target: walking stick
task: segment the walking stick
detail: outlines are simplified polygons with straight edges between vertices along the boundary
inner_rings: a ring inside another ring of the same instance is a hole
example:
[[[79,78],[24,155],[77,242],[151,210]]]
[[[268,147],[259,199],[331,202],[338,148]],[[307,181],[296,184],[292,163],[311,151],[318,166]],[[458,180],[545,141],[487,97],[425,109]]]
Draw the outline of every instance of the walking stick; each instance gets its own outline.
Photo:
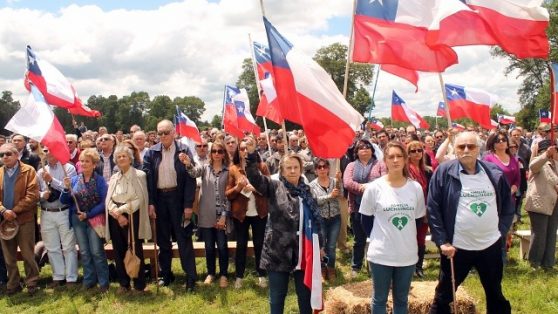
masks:
[[[159,292],[159,287],[158,283],[159,275],[158,258],[157,239],[157,234],[156,221],[155,219],[151,219],[152,223],[153,235],[152,239],[153,239],[154,250],[155,258],[154,257],[155,263],[155,272],[156,290],[157,295]]]
[[[454,261],[453,257],[450,258],[451,276],[452,286],[453,304],[454,314],[457,314],[457,310],[456,293],[455,278],[454,265]]]

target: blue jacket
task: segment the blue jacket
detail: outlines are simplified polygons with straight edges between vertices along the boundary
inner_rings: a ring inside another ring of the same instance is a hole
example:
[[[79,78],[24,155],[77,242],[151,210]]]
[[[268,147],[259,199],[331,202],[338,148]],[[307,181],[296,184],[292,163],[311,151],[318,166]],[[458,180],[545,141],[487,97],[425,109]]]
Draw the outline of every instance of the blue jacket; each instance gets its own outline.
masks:
[[[174,161],[175,170],[177,175],[177,189],[183,196],[183,201],[182,208],[192,208],[194,200],[196,185],[196,180],[187,174],[186,168],[183,163],[179,160],[178,155],[182,152],[186,153],[193,162],[193,158],[192,154],[187,146],[177,141],[173,141],[176,146]],[[143,171],[146,173],[149,198],[149,205],[154,205],[157,198],[157,190],[158,170],[162,157],[162,144],[158,143],[150,148],[145,154],[143,164]]]
[[[105,211],[105,199],[107,194],[108,186],[104,178],[96,173],[94,172],[94,177],[96,184],[96,189],[98,194],[100,198],[100,202],[89,211],[87,213],[87,217],[90,218],[94,217],[100,214],[104,215]],[[77,212],[76,205],[71,195],[68,190],[64,189],[60,197],[60,201],[64,204],[70,205],[70,226],[71,224],[71,215],[75,215]],[[71,179],[71,186],[73,191],[75,191],[77,187],[78,182],[82,174],[75,175]]]
[[[434,173],[429,185],[429,190],[427,202],[428,219],[433,240],[438,247],[446,243],[453,243],[453,239],[456,215],[462,187],[459,176],[459,171],[460,165],[458,160],[452,160],[441,164]],[[511,189],[501,170],[494,164],[477,160],[478,166],[482,167],[487,174],[495,189],[498,215],[499,219],[498,227],[502,236],[506,235],[512,223],[515,208],[511,196]]]

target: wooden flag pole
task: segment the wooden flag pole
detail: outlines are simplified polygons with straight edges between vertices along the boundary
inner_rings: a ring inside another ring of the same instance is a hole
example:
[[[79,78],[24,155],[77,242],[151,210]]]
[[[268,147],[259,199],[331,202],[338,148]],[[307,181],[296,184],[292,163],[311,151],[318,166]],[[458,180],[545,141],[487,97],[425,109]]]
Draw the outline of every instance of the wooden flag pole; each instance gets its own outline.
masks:
[[[381,65],[379,64],[376,65],[376,70],[375,81],[372,93],[372,104],[375,104],[375,95],[377,87]],[[372,108],[369,112],[369,120],[371,117]]]
[[[556,145],[555,144],[554,120],[555,118],[554,116],[555,102],[556,100],[554,96],[555,91],[554,88],[555,81],[554,80],[554,73],[551,62],[547,62],[547,65],[549,69],[550,79],[550,118],[551,116],[550,122],[551,130],[550,128],[550,133],[551,141],[552,145]]]
[[[439,72],[438,74],[441,87],[444,101],[445,107],[446,116],[448,123],[448,129],[451,128],[452,124],[450,113],[445,86],[441,73]]]
[[[251,52],[251,54],[253,69],[255,77],[255,81],[258,93],[258,100],[262,101],[261,100],[261,87],[258,80],[259,80],[257,69],[257,61],[254,54],[253,42],[251,36],[250,32],[248,35],[249,43],[249,48]],[[265,116],[262,116],[263,120],[265,133],[268,149],[270,156],[272,155],[272,151],[271,148],[269,134],[267,124],[267,120]]]

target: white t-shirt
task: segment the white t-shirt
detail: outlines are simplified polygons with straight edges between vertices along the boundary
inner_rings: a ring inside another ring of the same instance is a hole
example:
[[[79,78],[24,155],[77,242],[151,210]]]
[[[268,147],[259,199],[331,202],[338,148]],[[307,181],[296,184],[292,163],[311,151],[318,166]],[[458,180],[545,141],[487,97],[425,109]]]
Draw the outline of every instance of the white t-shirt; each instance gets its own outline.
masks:
[[[386,180],[386,175],[368,184],[365,189],[359,211],[362,215],[375,216],[373,228],[370,237],[370,241],[367,254],[367,259],[374,263],[389,266],[407,266],[416,264],[418,258],[417,233],[415,220],[425,215],[426,211],[423,192],[419,183],[410,179],[404,186],[397,188],[391,187]]]
[[[486,172],[482,168],[477,174],[469,175],[460,172],[460,179],[462,188],[456,215],[453,243],[452,244],[457,248],[468,250],[482,250],[487,248],[501,237],[498,227],[499,218],[498,216],[495,190]]]

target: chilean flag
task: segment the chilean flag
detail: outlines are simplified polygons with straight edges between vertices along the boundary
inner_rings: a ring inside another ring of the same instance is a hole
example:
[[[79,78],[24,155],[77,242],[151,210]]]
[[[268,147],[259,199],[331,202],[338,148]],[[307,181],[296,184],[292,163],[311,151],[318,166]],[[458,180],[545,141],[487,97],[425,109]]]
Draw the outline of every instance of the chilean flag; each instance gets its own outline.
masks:
[[[497,116],[499,125],[500,124],[515,124],[516,122],[516,120],[514,116],[502,115],[504,114],[498,114]]]
[[[226,85],[225,88],[225,106],[226,122],[225,127],[228,132],[240,138],[244,138],[244,131],[250,132],[255,134],[259,134],[260,130],[251,114],[249,109],[250,107],[247,93],[245,89],[240,89],[234,86]],[[228,124],[229,128],[226,128]]]
[[[392,103],[391,112],[392,120],[411,123],[413,125],[417,128],[429,129],[430,127],[428,123],[417,113],[411,108],[393,91],[392,94]]]
[[[551,122],[550,112],[547,110],[543,109],[539,109],[539,116],[540,122],[549,123]]]
[[[310,148],[316,157],[327,158],[338,158],[345,154],[347,148],[351,145],[355,135],[355,131],[359,129],[364,119],[344,98],[333,81],[330,75],[313,60],[300,54],[295,47],[279,33],[271,23],[264,17],[264,22],[269,43],[274,77],[282,115],[287,120],[300,124],[303,128],[308,140]]]
[[[383,123],[379,120],[375,118],[371,118],[370,121],[370,126],[374,129],[378,131],[383,129],[384,127]]]
[[[552,123],[557,124],[558,110],[558,64],[556,63],[552,63],[550,64],[551,92],[551,115],[550,115]]]
[[[458,130],[458,131],[462,131],[465,130],[465,127],[462,125],[455,122],[452,122],[452,128]]]
[[[442,72],[448,67],[458,62],[457,54],[451,47],[441,44],[430,47],[426,42],[429,29],[435,22],[434,17],[439,14],[437,2],[448,1],[442,0],[358,0],[354,20],[354,46],[352,58],[355,62],[382,64],[393,64],[411,70],[434,72]]]
[[[182,112],[180,111],[178,106],[176,106],[175,125],[176,133],[180,135],[191,139],[200,144],[202,140],[198,129],[195,123],[190,119]]]
[[[272,73],[273,71],[269,50],[265,45],[255,42],[253,42],[254,57],[256,62],[258,75],[257,79],[260,85],[260,102],[256,111],[256,115],[268,118],[278,124],[283,124],[283,119],[279,108],[277,108],[278,104],[277,93],[274,85]]]
[[[316,312],[323,310],[323,292],[321,272],[321,265],[320,248],[318,230],[312,225],[312,213],[309,205],[305,204],[302,198],[299,197],[299,209],[300,213],[299,230],[299,258],[295,269],[304,271],[304,283],[310,290],[311,294],[310,298],[311,308]]]
[[[418,90],[418,85],[419,75],[417,71],[404,68],[396,65],[388,64],[383,64],[380,69],[384,71],[404,79],[408,81],[415,86],[415,92],[419,91]]]
[[[68,109],[71,114],[92,117],[98,117],[102,114],[83,105],[77,94],[76,90],[66,77],[60,71],[47,61],[38,58],[30,46],[27,46],[27,71],[25,75],[24,84],[27,90],[31,91],[30,82],[43,94],[46,103],[50,105]]]
[[[491,129],[492,127],[490,115],[491,106],[496,102],[496,96],[481,90],[450,84],[445,84],[446,93],[449,107],[450,115],[452,119],[469,118],[478,123],[482,127],[486,129]]]
[[[443,102],[439,102],[436,115],[439,117],[445,117],[446,115],[446,110],[445,103]]]
[[[544,1],[542,0],[472,0],[465,0],[466,4],[480,15],[489,27],[497,42],[500,47],[507,52],[513,54],[521,59],[526,58],[548,58],[549,52],[549,43],[548,38],[545,32],[549,24],[549,14],[547,10],[541,6]]]
[[[38,88],[31,84],[30,86],[31,92],[26,102],[16,113],[10,120],[5,127],[6,129],[33,139],[39,142],[44,146],[48,147],[51,154],[62,164],[69,162],[70,158],[70,153],[66,141],[65,133],[63,128],[44,98]]]

